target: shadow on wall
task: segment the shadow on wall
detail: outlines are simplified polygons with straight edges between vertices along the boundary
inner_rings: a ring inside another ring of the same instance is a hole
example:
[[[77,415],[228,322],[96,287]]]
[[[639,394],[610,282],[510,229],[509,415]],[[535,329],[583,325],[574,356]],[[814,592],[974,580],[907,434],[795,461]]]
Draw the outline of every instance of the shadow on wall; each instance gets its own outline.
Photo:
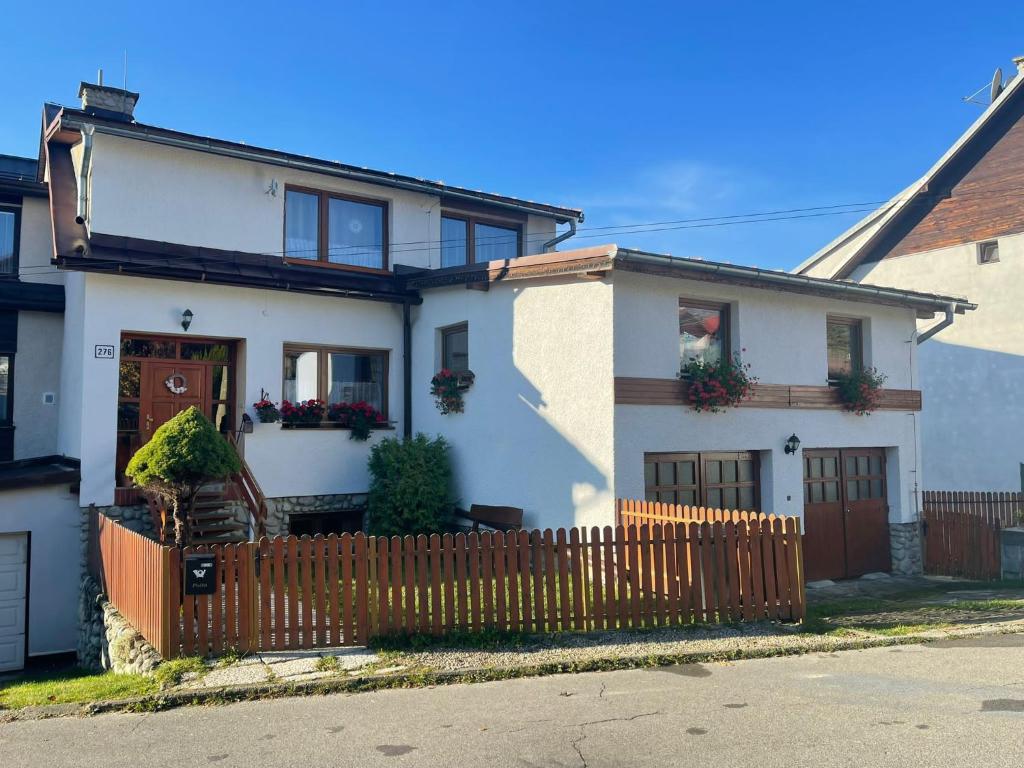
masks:
[[[568,430],[589,435],[594,433],[585,420],[608,419],[607,454],[611,462],[611,411],[598,402],[588,403],[586,390],[581,391],[571,380],[580,374],[568,369],[575,365],[580,341],[576,323],[556,323],[518,305],[524,291],[547,290],[533,286],[523,289],[492,288],[488,297],[486,317],[471,323],[471,364],[479,378],[467,397],[466,412],[445,423],[441,431],[451,438],[462,505],[481,503],[523,507],[526,527],[548,527],[613,524],[613,508],[610,479],[585,451],[604,450],[603,446],[581,446]],[[517,363],[517,359],[535,375],[532,380]],[[552,420],[552,406],[563,426]]]
[[[921,419],[921,435],[924,488],[940,490],[1016,490],[1021,488],[1021,464],[1024,460],[1024,356],[1010,354],[945,343],[936,338],[920,346],[918,361],[924,404]]]

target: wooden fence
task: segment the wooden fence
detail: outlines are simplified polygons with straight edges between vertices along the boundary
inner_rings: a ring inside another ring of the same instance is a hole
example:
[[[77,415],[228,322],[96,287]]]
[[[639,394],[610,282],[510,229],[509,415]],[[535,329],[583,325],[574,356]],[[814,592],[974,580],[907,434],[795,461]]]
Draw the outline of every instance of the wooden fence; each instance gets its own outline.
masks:
[[[923,491],[923,511],[928,512],[959,512],[981,518],[990,523],[998,522],[1001,528],[1016,526],[1024,522],[1024,492],[983,492]]]
[[[254,543],[178,549],[146,541],[150,571],[129,557],[106,561],[108,551],[101,551],[106,573],[120,568],[131,574],[116,577],[117,582],[136,581],[149,600],[159,596],[159,611],[130,591],[109,592],[113,604],[167,657],[215,654],[232,647],[244,652],[364,644],[373,636],[402,633],[440,634],[487,629],[517,632],[580,631],[679,625],[700,622],[770,620],[796,621],[805,617],[798,520],[752,515],[746,520],[686,520],[681,518],[624,526],[386,538],[352,534],[264,539]],[[182,592],[182,567],[187,554],[208,554],[215,562],[215,594],[185,597]],[[106,519],[104,529],[121,527]]]

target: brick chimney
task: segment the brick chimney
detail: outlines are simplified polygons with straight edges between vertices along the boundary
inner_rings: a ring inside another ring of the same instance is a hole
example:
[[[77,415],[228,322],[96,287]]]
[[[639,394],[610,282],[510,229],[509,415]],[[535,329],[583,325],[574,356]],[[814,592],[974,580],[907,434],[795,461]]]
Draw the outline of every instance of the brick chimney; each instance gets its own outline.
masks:
[[[92,115],[99,117],[127,122],[133,122],[133,111],[139,98],[139,94],[115,87],[81,82],[79,92],[82,110]]]

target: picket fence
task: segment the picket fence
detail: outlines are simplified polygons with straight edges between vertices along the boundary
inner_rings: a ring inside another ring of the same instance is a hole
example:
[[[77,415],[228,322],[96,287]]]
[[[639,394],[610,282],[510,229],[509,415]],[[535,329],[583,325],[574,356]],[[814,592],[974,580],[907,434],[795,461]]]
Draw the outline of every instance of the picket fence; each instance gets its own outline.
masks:
[[[801,620],[804,616],[801,544],[797,519],[751,514],[740,520],[655,519],[653,509],[645,520],[643,502],[620,502],[620,519],[632,514],[628,526],[370,538],[360,533],[312,537],[277,537],[256,542],[179,549],[151,542],[99,514],[100,546],[98,570],[112,602],[166,658],[236,651],[301,649],[364,644],[374,636],[409,633],[442,634],[485,630],[533,633],[606,630],[728,621]],[[214,595],[183,595],[182,567],[189,554],[203,554],[215,561]]]
[[[1017,493],[925,491],[923,495],[922,517],[924,524],[924,571],[930,574],[963,577],[973,579],[992,580],[1001,578],[1001,560],[1000,529],[1018,524],[1024,504],[1024,494]]]

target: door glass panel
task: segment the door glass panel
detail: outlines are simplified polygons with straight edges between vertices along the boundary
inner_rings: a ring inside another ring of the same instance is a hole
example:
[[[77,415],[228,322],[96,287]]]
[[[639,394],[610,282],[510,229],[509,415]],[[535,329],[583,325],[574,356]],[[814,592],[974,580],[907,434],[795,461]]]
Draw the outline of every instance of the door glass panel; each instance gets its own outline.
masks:
[[[706,461],[705,466],[706,482],[711,483],[721,483],[721,462],[717,461]]]
[[[663,503],[674,504],[676,503],[676,495],[674,491],[662,491],[658,493],[658,501]]]
[[[822,459],[822,473],[824,477],[836,477],[838,474],[837,459],[834,457],[826,457]]]
[[[856,475],[856,457],[852,456],[845,457],[846,471],[846,475]]]
[[[871,498],[883,498],[882,485],[882,479],[873,479],[870,481],[871,487]]]
[[[139,418],[140,406],[136,403],[120,403],[118,406],[118,422],[117,429],[120,431],[137,431],[139,426]]]
[[[645,493],[645,500],[649,502],[655,502],[658,500],[657,496],[657,492],[648,489]]]
[[[882,457],[874,455],[870,457],[870,474],[875,475],[882,475]]]
[[[697,506],[697,491],[692,489],[690,490],[682,490],[678,492],[679,503],[692,506]]]
[[[822,483],[809,483],[810,495],[810,499],[811,503],[820,503],[823,499]]]
[[[752,461],[746,460],[742,460],[738,462],[739,481],[744,482],[752,482],[754,479],[754,465]]]
[[[175,341],[149,339],[124,339],[121,343],[121,357],[152,357],[166,359],[174,359],[177,354]]]
[[[821,477],[822,469],[822,460],[819,458],[809,458],[810,471],[809,476],[813,478]]]
[[[230,383],[229,379],[228,366],[210,366],[211,394],[212,400],[226,400],[230,399]]]
[[[847,501],[854,501],[858,500],[857,487],[857,481],[847,481]]]
[[[676,462],[676,482],[681,485],[696,485],[695,470],[695,462],[692,461]]]
[[[181,347],[181,359],[187,360],[208,361],[222,361],[227,362],[230,356],[228,346],[223,344],[182,342]]]
[[[754,488],[750,486],[739,487],[739,508],[743,510],[752,510],[754,506]]]
[[[737,489],[733,487],[722,488],[722,507],[729,509],[737,509],[738,497]]]
[[[870,493],[870,485],[868,480],[859,480],[858,483],[858,495],[860,499],[866,499],[871,498]]]
[[[644,466],[645,486],[648,488],[657,485],[656,476],[656,465],[649,462],[645,462]]]
[[[126,398],[137,398],[141,396],[141,363],[136,361],[122,361],[119,365],[119,396]]]
[[[833,481],[824,483],[824,500],[827,502],[834,502],[839,501],[839,484]]]
[[[857,474],[862,476],[869,474],[868,457],[866,456],[857,456]]]
[[[733,483],[737,481],[737,461],[727,461],[722,462],[723,482],[729,483]]]
[[[231,427],[229,416],[230,410],[228,404],[224,403],[214,403],[211,407],[211,420],[218,430],[222,431],[228,431]]]
[[[674,464],[669,462],[662,462],[658,464],[658,485],[674,485]]]
[[[722,508],[722,498],[720,489],[708,489],[706,493],[706,504],[705,506],[713,508]]]

